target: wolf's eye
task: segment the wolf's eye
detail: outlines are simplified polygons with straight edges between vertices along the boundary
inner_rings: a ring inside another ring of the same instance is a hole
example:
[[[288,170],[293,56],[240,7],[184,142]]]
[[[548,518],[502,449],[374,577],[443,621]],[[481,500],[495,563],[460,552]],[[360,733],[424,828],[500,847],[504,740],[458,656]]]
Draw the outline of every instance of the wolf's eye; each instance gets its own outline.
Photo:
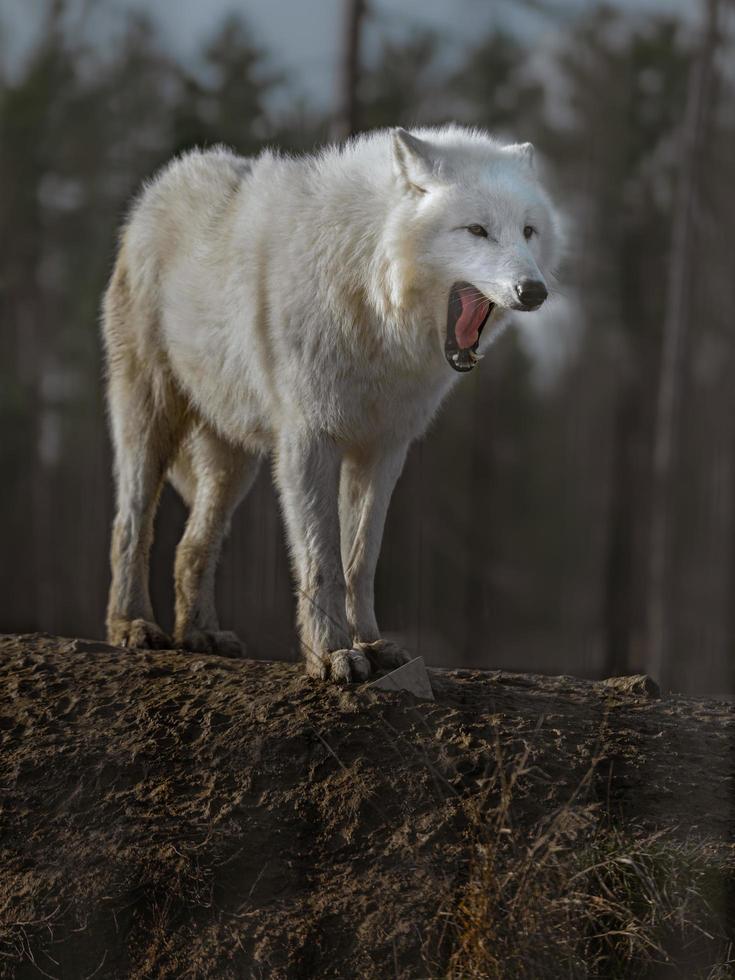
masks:
[[[523,230],[523,235],[526,240],[530,239],[536,232],[536,229],[530,225],[526,225]]]
[[[473,235],[478,237],[487,238],[488,234],[487,230],[479,224],[472,224],[467,226],[467,230]]]

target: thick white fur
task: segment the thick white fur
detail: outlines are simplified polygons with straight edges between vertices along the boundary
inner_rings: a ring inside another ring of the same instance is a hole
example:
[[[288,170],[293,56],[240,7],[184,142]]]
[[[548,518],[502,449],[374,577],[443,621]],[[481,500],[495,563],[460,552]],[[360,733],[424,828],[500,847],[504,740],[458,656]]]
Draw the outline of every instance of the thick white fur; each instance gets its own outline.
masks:
[[[172,162],[144,189],[127,222],[103,308],[111,424],[115,449],[118,507],[114,528],[108,630],[112,642],[156,647],[170,642],[154,623],[148,594],[147,567],[154,511],[163,478],[169,476],[192,510],[176,559],[176,643],[186,648],[237,652],[237,638],[220,630],[214,609],[214,566],[233,511],[253,481],[262,455],[271,454],[291,550],[298,598],[300,638],[310,673],[342,680],[366,677],[374,665],[401,663],[405,654],[380,639],[373,608],[373,581],[388,504],[411,440],[420,436],[459,375],[450,369],[443,352],[449,291],[454,281],[470,281],[497,304],[481,342],[488,345],[505,309],[516,303],[515,284],[522,278],[544,279],[559,249],[557,218],[535,174],[529,145],[502,146],[482,132],[450,128],[375,132],[312,156],[293,158],[268,151],[249,161],[222,149],[191,153]],[[479,222],[491,237],[475,238],[465,227]],[[538,232],[527,242],[522,229],[530,223]]]

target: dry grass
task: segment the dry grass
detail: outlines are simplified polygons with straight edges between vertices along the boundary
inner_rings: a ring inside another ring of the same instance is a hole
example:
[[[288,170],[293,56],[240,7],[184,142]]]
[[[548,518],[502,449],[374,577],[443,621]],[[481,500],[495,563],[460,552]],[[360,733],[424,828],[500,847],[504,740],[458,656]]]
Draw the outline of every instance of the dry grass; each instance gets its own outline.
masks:
[[[675,977],[717,980],[735,976],[735,923],[730,921],[735,893],[735,854],[720,845],[675,837],[670,831],[654,833],[614,826],[597,805],[582,802],[595,767],[565,806],[530,829],[514,821],[514,802],[530,772],[527,753],[515,762],[509,775],[498,752],[497,766],[486,798],[472,809],[476,851],[469,880],[457,905],[446,913],[455,936],[448,977],[506,980],[513,978],[598,978]]]

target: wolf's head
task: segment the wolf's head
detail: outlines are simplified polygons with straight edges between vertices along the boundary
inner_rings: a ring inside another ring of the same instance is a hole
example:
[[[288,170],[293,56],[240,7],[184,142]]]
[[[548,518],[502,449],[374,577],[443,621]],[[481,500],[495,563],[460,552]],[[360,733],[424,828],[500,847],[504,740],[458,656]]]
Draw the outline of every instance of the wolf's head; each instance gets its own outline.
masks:
[[[414,135],[400,128],[391,132],[395,178],[401,194],[396,214],[410,263],[412,285],[446,310],[446,323],[441,326],[445,357],[456,371],[470,371],[476,364],[480,334],[491,315],[507,309],[530,311],[538,309],[549,295],[548,278],[560,251],[560,231],[553,207],[536,174],[531,144],[502,145],[482,134],[453,127]]]

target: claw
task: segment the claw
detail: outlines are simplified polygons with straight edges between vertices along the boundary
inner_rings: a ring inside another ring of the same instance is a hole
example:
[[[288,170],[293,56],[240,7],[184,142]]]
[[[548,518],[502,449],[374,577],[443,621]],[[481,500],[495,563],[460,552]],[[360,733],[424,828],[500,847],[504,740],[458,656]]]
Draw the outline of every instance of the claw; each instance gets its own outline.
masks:
[[[334,651],[330,651],[321,657],[309,652],[306,659],[306,667],[308,675],[321,680],[327,680],[341,684],[361,683],[369,678],[372,672],[371,662],[364,652],[358,649],[342,649]]]
[[[375,669],[392,670],[403,665],[413,659],[413,655],[399,645],[389,640],[380,639],[369,643],[357,643],[356,647],[366,655]]]
[[[139,618],[131,620],[116,619],[109,623],[107,633],[110,644],[123,648],[142,649],[172,649],[172,640],[157,624]]]
[[[350,667],[350,650],[344,650],[331,651],[328,655],[331,679],[336,682],[350,684],[352,677]]]
[[[352,673],[358,683],[366,680],[371,676],[372,668],[369,659],[363,651],[354,649],[349,650],[349,657]]]
[[[211,653],[235,659],[243,658],[246,652],[245,646],[233,631],[208,630],[190,630],[178,640],[177,646],[190,652]]]

